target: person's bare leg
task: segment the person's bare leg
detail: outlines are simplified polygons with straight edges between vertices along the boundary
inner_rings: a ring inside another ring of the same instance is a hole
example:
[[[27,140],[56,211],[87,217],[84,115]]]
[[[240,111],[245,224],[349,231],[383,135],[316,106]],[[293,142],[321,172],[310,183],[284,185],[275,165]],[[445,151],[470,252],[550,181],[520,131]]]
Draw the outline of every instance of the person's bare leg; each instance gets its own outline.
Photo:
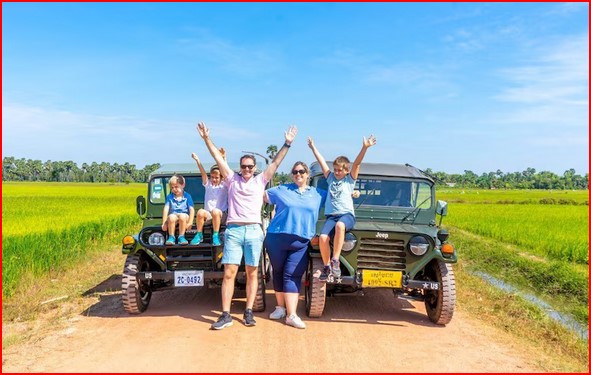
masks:
[[[235,280],[238,269],[238,265],[228,264],[224,264],[224,276],[222,284],[221,292],[222,302],[222,311],[230,312],[232,298],[233,298]]]
[[[333,241],[333,254],[332,258],[335,259],[339,259],[342,249],[344,242],[345,234],[345,230],[346,228],[344,223],[340,222],[339,221],[336,225],[335,230],[335,235]]]
[[[258,266],[251,266],[245,265],[246,273],[246,309],[252,309],[255,300],[258,287]]]

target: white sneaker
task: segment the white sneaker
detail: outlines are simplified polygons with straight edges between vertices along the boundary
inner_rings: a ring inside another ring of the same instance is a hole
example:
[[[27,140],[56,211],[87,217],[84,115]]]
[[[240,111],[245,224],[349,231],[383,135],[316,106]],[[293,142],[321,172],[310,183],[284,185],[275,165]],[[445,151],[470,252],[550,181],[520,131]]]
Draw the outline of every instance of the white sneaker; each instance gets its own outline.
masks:
[[[285,317],[286,317],[286,308],[281,306],[276,306],[276,309],[269,315],[270,319],[275,320],[279,320]]]
[[[285,319],[285,323],[288,325],[295,327],[295,328],[304,329],[306,328],[306,325],[297,315],[293,314],[291,315]]]

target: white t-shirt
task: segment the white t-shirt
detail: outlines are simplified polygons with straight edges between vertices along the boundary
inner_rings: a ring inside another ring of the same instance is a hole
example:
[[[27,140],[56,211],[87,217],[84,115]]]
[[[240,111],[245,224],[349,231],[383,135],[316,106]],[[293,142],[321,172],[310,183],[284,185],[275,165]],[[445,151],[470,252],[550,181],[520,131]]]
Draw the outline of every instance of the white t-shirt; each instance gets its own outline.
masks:
[[[223,179],[220,184],[216,186],[212,185],[211,181],[209,178],[207,184],[204,184],[205,189],[204,204],[204,209],[211,212],[215,207],[225,213],[228,209],[228,188],[227,181]]]

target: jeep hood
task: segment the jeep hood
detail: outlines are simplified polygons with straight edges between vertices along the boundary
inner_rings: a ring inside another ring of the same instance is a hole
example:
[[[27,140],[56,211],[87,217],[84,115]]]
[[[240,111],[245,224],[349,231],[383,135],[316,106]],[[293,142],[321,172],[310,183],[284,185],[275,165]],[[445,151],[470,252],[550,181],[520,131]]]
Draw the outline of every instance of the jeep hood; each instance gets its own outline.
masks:
[[[437,231],[437,226],[421,225],[405,224],[389,222],[363,222],[357,221],[354,228],[354,231],[371,231],[388,232],[411,233],[421,233],[428,234],[434,236]]]

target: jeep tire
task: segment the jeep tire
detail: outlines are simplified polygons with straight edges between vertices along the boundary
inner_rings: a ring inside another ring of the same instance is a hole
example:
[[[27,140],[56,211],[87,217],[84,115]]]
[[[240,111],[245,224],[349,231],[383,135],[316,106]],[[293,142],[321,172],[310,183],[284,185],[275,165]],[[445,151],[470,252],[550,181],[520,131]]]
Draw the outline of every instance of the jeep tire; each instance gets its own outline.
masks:
[[[306,314],[312,318],[318,318],[322,316],[326,300],[326,282],[322,282],[319,280],[319,276],[324,266],[321,258],[314,258],[310,257],[308,264],[308,269],[306,273],[305,292]]]
[[[150,265],[144,254],[128,254],[126,260],[122,276],[122,300],[125,311],[131,314],[138,314],[144,312],[148,306],[152,295],[152,291],[149,282],[140,282],[136,277],[136,273],[150,270]]]
[[[253,306],[253,312],[261,312],[265,311],[266,307],[266,302],[265,298],[266,292],[266,281],[264,273],[263,275],[263,270],[266,265],[265,258],[264,260],[265,253],[262,253],[261,260],[257,272],[257,279],[258,283],[256,297],[255,295],[255,300]]]
[[[439,290],[425,290],[425,303],[426,311],[430,320],[434,323],[440,325],[448,324],[451,320],[455,309],[456,299],[456,294],[455,277],[450,264],[445,263],[438,259],[434,259],[427,267],[425,271],[429,280],[438,282],[440,286]]]

